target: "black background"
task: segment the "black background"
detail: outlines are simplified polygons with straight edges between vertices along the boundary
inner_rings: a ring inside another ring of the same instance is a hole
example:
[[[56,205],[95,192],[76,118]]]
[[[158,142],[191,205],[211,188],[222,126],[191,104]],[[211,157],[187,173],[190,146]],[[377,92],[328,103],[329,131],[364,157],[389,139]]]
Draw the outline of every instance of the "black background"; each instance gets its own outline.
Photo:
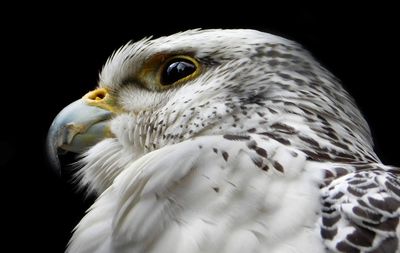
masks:
[[[147,6],[103,6],[107,10],[99,13],[96,9],[70,5],[58,6],[16,6],[11,9],[5,8],[1,22],[2,44],[1,109],[0,158],[2,187],[1,196],[5,239],[14,253],[27,248],[31,251],[50,252],[62,252],[70,236],[70,232],[80,219],[92,200],[84,198],[65,177],[59,178],[51,171],[46,159],[44,148],[46,134],[53,118],[62,108],[95,87],[99,71],[109,55],[116,49],[130,40],[137,40],[149,35],[160,36],[192,28],[251,28],[280,35],[300,42],[319,60],[340,79],[354,97],[370,124],[376,145],[375,149],[384,163],[400,165],[400,159],[397,153],[400,140],[398,122],[399,108],[398,103],[399,41],[397,37],[399,20],[395,7],[382,4],[378,6],[354,6],[325,4],[320,6],[293,6],[289,3],[273,7],[267,2],[260,6],[250,3],[243,3],[239,6],[224,6],[217,8],[209,3],[195,2],[184,2],[172,12],[167,3],[160,7],[155,1]],[[9,12],[10,17],[3,16]]]

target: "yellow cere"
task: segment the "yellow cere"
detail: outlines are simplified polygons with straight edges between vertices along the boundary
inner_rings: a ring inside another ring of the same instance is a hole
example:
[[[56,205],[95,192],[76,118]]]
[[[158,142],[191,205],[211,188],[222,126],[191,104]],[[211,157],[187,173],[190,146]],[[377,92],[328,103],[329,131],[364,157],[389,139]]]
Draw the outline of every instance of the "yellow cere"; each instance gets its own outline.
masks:
[[[115,101],[105,88],[98,88],[98,89],[88,92],[85,96],[84,94],[83,98],[88,105],[94,106],[110,111],[114,113],[117,113],[122,111],[118,106],[117,108]]]

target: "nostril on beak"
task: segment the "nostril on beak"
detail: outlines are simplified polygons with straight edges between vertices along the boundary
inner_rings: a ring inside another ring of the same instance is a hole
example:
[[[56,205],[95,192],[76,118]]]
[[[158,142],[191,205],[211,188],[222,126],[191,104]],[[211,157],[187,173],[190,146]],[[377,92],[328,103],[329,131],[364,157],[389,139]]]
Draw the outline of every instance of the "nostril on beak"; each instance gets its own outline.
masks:
[[[102,100],[106,97],[107,93],[107,91],[106,90],[101,88],[102,89],[97,89],[89,93],[87,97],[90,100],[96,101],[100,101]]]
[[[92,106],[100,107],[101,108],[107,111],[115,113],[121,111],[116,106],[115,101],[106,88],[99,88],[97,89],[89,92],[85,95],[82,98],[85,104]]]

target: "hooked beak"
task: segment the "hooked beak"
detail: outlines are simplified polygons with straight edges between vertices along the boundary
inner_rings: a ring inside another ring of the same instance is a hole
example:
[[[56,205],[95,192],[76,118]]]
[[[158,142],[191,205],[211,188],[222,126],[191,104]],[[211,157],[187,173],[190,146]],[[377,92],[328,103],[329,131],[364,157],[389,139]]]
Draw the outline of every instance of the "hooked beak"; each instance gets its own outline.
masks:
[[[72,103],[63,109],[55,118],[50,127],[47,138],[47,151],[52,165],[59,175],[61,174],[61,168],[58,156],[60,150],[68,151],[76,153],[80,153],[89,149],[89,148],[103,139],[113,137],[109,124],[111,117],[120,111],[115,105],[114,101],[105,88],[100,88],[86,94],[84,97]]]

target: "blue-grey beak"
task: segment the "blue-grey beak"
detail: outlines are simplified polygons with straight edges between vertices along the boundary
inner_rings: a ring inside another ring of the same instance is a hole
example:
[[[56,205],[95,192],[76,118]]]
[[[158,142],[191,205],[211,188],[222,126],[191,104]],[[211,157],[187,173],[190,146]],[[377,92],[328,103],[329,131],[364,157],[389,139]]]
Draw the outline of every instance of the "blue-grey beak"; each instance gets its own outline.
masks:
[[[92,146],[105,138],[109,138],[113,136],[110,130],[109,123],[112,116],[118,111],[115,106],[111,98],[105,89],[97,89],[85,95],[83,98],[72,103],[63,109],[55,118],[50,127],[47,138],[47,150],[50,161],[52,165],[59,175],[61,174],[61,168],[58,154],[59,150],[81,153],[87,150]]]

